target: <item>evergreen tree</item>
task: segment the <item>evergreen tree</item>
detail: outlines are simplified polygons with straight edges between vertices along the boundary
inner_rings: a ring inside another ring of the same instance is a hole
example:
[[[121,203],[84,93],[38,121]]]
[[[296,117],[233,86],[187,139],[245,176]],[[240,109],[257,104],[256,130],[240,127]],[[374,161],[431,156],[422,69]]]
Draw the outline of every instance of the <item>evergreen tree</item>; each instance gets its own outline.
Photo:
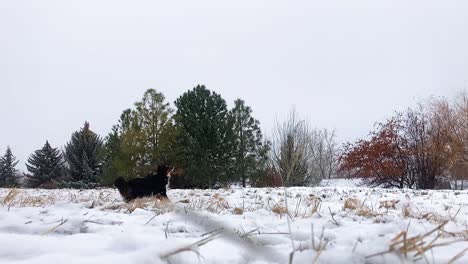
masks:
[[[111,132],[106,138],[103,150],[103,172],[102,183],[106,185],[112,185],[115,179],[119,177],[123,177],[129,179],[136,177],[138,174],[138,169],[137,165],[139,162],[143,148],[138,144],[140,136],[139,129],[131,128],[129,117],[131,112],[129,109],[124,111],[118,124],[113,127]]]
[[[261,186],[265,187],[265,185],[270,186],[275,183],[271,182],[275,180],[273,164],[272,165],[270,157],[271,151],[271,142],[265,139],[262,144],[257,147],[255,157],[255,167],[252,174],[249,176],[250,180],[251,186]]]
[[[63,156],[57,148],[52,148],[47,140],[42,149],[37,150],[28,158],[28,162],[26,166],[30,174],[26,176],[26,183],[28,187],[32,187],[34,188],[48,186],[46,187],[51,187],[51,184],[60,177],[63,176],[64,171],[63,162]]]
[[[120,152],[120,141],[121,141],[118,130],[118,126],[116,124],[112,129],[112,130],[105,139],[105,142],[103,150],[103,168],[102,183],[105,185],[111,185],[116,178],[121,177],[117,168],[116,163],[118,163],[117,159],[118,159]]]
[[[185,151],[185,156],[187,167],[186,173],[197,187],[212,187],[217,183],[226,183],[229,179],[230,171],[233,158],[233,139],[232,122],[229,122],[227,108],[225,100],[218,94],[207,89],[200,85],[185,93],[176,100],[177,112],[175,118],[177,125],[180,125],[184,131],[182,135],[184,138],[183,142]]]
[[[101,139],[97,134],[90,130],[88,122],[85,122],[84,127],[80,130],[73,133],[70,141],[66,144],[64,156],[68,166],[68,172],[70,179],[69,183],[65,183],[65,187],[80,188],[84,188],[95,187],[100,181],[100,177],[102,173],[102,151],[103,143]]]
[[[258,174],[258,170],[263,167],[261,163],[265,163],[266,161],[268,150],[263,146],[262,138],[263,138],[261,130],[259,126],[259,121],[252,117],[252,111],[250,107],[245,105],[244,101],[240,99],[236,99],[234,108],[229,113],[229,117],[231,120],[233,126],[234,138],[235,142],[234,147],[234,155],[233,172],[236,179],[241,179],[244,188],[246,185],[246,180],[250,178],[251,179]]]
[[[15,168],[18,162],[12,152],[10,147],[8,146],[4,156],[0,157],[0,187],[16,187],[18,184],[18,170]]]

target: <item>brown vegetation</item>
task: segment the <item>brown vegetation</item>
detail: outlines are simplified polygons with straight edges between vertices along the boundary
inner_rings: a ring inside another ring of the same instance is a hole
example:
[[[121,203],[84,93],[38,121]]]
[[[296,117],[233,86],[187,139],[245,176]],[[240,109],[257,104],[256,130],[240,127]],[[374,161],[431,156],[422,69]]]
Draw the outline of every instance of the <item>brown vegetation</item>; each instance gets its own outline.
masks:
[[[453,102],[443,99],[433,99],[428,104],[396,114],[384,122],[378,124],[375,130],[371,132],[369,139],[361,139],[353,144],[349,143],[345,146],[340,159],[339,173],[349,177],[364,177],[373,186],[408,188],[416,187],[422,189],[450,188],[450,180],[463,181],[468,178],[468,98],[463,94]]]

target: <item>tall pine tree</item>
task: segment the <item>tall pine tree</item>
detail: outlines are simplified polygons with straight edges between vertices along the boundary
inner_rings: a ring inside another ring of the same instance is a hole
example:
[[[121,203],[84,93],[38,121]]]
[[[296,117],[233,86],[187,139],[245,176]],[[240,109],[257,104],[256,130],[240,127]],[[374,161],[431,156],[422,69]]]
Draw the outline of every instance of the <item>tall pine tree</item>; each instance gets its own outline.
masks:
[[[180,125],[185,132],[181,135],[186,138],[182,141],[184,145],[187,168],[186,173],[196,187],[212,187],[217,183],[227,183],[230,175],[230,167],[233,156],[233,143],[232,124],[227,117],[228,114],[226,102],[220,95],[207,89],[204,85],[200,85],[185,93],[176,100],[177,112],[175,118],[177,125]]]
[[[18,179],[18,170],[15,168],[18,162],[12,152],[10,147],[8,146],[4,156],[0,157],[0,187],[15,187],[19,184]]]
[[[246,180],[251,179],[257,176],[260,170],[264,168],[266,161],[266,157],[268,150],[268,146],[263,146],[263,138],[261,130],[259,126],[259,121],[252,117],[252,111],[250,107],[245,105],[244,101],[240,99],[236,99],[234,108],[229,113],[229,117],[232,123],[235,143],[234,144],[234,160],[232,168],[233,168],[234,179],[240,179],[244,188],[246,185]]]
[[[26,175],[26,185],[33,188],[42,187],[55,187],[55,180],[63,176],[64,171],[63,162],[63,156],[57,148],[52,148],[47,140],[45,144],[41,149],[37,150],[29,157],[26,165],[29,175]]]
[[[95,187],[99,184],[102,171],[102,152],[103,142],[97,134],[90,130],[89,123],[85,122],[84,127],[80,130],[73,133],[70,141],[65,145],[65,159],[68,166],[68,172],[70,179],[70,181],[64,185],[65,187],[80,188],[90,188]]]

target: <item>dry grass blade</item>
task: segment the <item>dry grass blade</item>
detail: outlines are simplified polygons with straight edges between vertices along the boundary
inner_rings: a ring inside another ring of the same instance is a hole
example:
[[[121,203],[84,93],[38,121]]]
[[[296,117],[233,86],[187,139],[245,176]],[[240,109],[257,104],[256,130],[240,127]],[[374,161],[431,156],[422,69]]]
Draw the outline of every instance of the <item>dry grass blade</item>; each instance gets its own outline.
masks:
[[[245,232],[241,235],[240,236],[241,238],[245,238],[253,234],[260,234],[259,229],[257,228],[255,229],[254,229],[250,231],[247,232],[243,231]]]
[[[319,252],[318,250],[312,262],[312,264],[318,263],[317,262],[320,256],[323,251],[324,250],[320,250]]]
[[[330,207],[328,207],[330,212],[331,217],[334,223],[338,226],[340,226],[340,223],[334,218],[334,214],[332,212]]]
[[[147,225],[159,215],[160,214],[156,214],[148,220],[145,224],[146,225]]]
[[[319,244],[315,243],[314,230],[313,224],[312,227],[311,231],[312,241],[312,248],[316,253],[316,254],[312,262],[313,264],[317,263],[318,260],[320,256],[325,249],[328,243],[328,241],[325,241],[324,236],[325,229],[322,227],[321,235],[320,235],[318,243]]]
[[[456,263],[454,262],[461,258],[468,252],[468,248],[465,248],[464,250],[459,253],[451,259],[449,261],[447,264],[451,264]]]
[[[300,243],[298,247],[294,248],[294,249],[290,254],[289,263],[292,263],[293,257],[295,252],[299,251],[308,250],[314,250],[316,253],[312,261],[312,263],[317,263],[318,260],[320,256],[323,252],[328,244],[328,241],[324,238],[324,234],[325,230],[323,226],[322,229],[319,239],[318,243],[315,242],[314,229],[313,223],[311,226],[311,243],[307,246],[305,246]]]
[[[271,262],[276,260],[280,257],[276,251],[269,249],[271,248],[261,246],[254,240],[249,239],[249,237],[240,237],[234,233],[229,231],[231,228],[223,223],[213,220],[215,219],[208,218],[192,210],[188,210],[184,207],[179,207],[175,206],[175,213],[179,215],[184,220],[203,227],[213,229],[221,229],[222,234],[224,239],[228,240],[233,244],[246,251],[246,255],[247,254],[252,257],[259,257]]]
[[[56,226],[48,230],[41,235],[46,235],[55,231],[61,226],[67,222],[69,220],[67,219],[64,220],[62,219],[59,224],[59,225]]]
[[[313,214],[318,213],[321,207],[322,203],[321,199],[317,198],[316,197],[313,201],[311,209],[311,215],[315,215]]]
[[[188,251],[193,252],[198,255],[200,255],[196,249],[199,247],[204,245],[217,238],[222,232],[222,229],[218,231],[213,233],[209,236],[189,245],[182,247],[177,248],[171,251],[164,254],[159,255],[160,259],[166,260],[170,257],[183,252],[187,252]]]
[[[205,233],[200,236],[203,237],[207,235],[211,235],[211,234],[220,232],[224,230],[224,228],[220,228],[213,230]]]

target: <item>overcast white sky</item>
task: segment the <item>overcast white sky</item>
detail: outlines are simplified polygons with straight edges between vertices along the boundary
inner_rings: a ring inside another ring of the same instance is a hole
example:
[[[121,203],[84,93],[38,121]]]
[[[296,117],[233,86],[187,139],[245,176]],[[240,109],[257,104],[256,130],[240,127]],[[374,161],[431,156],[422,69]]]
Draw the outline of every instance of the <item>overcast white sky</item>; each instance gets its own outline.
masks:
[[[164,93],[171,103],[185,91],[200,83],[220,93],[231,104],[238,96],[250,104],[266,133],[270,132],[276,117],[283,118],[293,104],[315,127],[336,128],[341,142],[366,135],[374,123],[387,117],[396,109],[402,109],[430,96],[451,96],[468,86],[468,1],[395,1],[361,1],[355,0],[327,1],[173,1],[38,1],[0,1],[0,155],[9,144],[24,168],[24,163],[31,152],[41,147],[47,138],[53,146],[62,146],[87,119],[93,130],[104,136],[116,122],[122,110],[131,106],[149,88],[154,88]]]

